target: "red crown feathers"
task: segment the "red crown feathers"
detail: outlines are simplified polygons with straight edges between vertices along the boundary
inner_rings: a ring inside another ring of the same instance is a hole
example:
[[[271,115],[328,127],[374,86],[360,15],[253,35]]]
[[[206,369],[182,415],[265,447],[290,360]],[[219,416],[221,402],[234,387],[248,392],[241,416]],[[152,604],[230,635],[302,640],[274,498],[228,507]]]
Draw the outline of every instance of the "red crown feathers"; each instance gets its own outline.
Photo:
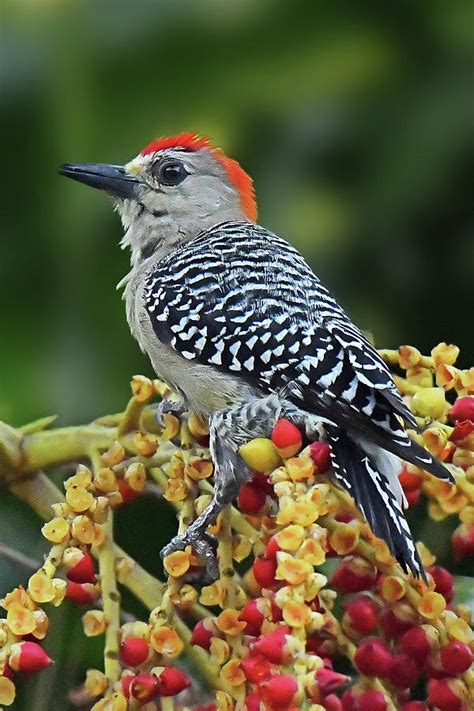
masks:
[[[238,192],[243,212],[250,221],[255,222],[257,217],[257,211],[254,188],[252,179],[242,168],[237,161],[227,157],[221,149],[213,145],[208,137],[203,137],[191,132],[187,132],[172,137],[160,138],[152,142],[141,151],[141,155],[147,155],[155,152],[172,148],[178,148],[187,151],[197,151],[205,149],[210,150],[216,159],[223,167],[230,182],[234,185]]]

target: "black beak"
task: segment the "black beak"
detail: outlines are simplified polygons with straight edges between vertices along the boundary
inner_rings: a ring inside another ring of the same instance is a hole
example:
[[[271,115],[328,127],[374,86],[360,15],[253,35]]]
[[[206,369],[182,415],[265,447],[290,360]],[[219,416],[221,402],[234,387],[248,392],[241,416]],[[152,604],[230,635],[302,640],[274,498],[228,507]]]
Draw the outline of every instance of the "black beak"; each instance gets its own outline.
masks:
[[[63,164],[58,170],[60,174],[96,188],[104,190],[113,196],[125,199],[131,199],[136,198],[136,189],[140,183],[137,179],[126,173],[124,167],[106,164]]]

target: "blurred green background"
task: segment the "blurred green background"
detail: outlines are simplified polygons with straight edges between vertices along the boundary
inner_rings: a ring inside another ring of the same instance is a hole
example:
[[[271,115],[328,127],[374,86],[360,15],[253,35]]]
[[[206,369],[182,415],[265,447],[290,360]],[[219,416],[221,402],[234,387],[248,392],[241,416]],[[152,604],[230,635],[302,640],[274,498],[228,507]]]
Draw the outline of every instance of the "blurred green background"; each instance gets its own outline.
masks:
[[[373,332],[377,345],[391,348],[406,342],[427,351],[440,340],[455,341],[462,349],[462,365],[472,365],[474,350],[472,322],[474,248],[472,207],[473,9],[469,0],[382,3],[263,0],[55,0],[4,0],[0,4],[0,103],[2,232],[0,266],[0,418],[16,426],[45,414],[57,413],[61,424],[75,424],[122,408],[128,396],[130,375],[151,370],[129,333],[116,284],[128,270],[128,255],[117,248],[121,227],[104,195],[58,177],[55,167],[62,162],[126,162],[154,137],[190,130],[206,133],[241,163],[255,179],[261,223],[295,243],[360,326]],[[81,638],[77,611],[65,607],[55,613],[56,625],[67,628],[67,636],[51,633],[47,644],[58,662],[15,704],[17,709],[67,709],[65,689],[79,682],[87,664],[99,664],[99,643]],[[151,569],[156,568],[156,551],[169,535],[169,527],[157,524],[156,503],[145,501],[121,513],[117,535]],[[38,559],[45,548],[38,538],[38,520],[5,493],[0,506],[0,540]],[[29,571],[0,560],[0,593],[27,577]],[[449,523],[435,539],[442,560],[447,557]],[[134,528],[138,515],[148,528],[141,541]]]

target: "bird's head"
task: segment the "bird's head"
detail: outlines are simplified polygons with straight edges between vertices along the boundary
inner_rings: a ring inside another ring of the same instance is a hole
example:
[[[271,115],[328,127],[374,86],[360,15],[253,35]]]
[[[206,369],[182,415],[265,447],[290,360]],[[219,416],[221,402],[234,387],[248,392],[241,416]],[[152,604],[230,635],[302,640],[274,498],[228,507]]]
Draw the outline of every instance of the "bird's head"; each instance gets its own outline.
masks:
[[[105,191],[113,198],[125,229],[123,244],[131,246],[133,263],[147,258],[158,250],[168,251],[178,244],[190,240],[202,230],[228,220],[240,220],[255,221],[257,212],[252,180],[236,161],[229,158],[207,138],[191,133],[184,133],[177,136],[155,140],[147,146],[132,160],[124,166],[105,164],[64,164],[59,170],[61,174]]]

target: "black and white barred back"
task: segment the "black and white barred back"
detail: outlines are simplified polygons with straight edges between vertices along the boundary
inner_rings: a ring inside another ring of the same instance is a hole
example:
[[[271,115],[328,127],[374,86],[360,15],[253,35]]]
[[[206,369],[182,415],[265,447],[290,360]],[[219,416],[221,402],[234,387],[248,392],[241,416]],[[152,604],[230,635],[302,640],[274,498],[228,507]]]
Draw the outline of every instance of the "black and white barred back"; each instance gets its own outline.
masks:
[[[402,421],[416,427],[416,422],[399,395],[388,368],[377,352],[316,277],[298,251],[282,239],[261,227],[248,222],[227,222],[209,229],[161,260],[148,275],[145,291],[145,304],[157,337],[187,359],[203,363],[243,379],[266,394],[280,391],[299,408],[330,420],[327,437],[333,445],[335,474],[340,484],[351,493],[376,534],[385,538],[394,554],[416,574],[420,574],[421,566],[403,514],[389,484],[357,442],[358,438],[368,441],[446,480],[452,480],[449,471],[406,434]]]

